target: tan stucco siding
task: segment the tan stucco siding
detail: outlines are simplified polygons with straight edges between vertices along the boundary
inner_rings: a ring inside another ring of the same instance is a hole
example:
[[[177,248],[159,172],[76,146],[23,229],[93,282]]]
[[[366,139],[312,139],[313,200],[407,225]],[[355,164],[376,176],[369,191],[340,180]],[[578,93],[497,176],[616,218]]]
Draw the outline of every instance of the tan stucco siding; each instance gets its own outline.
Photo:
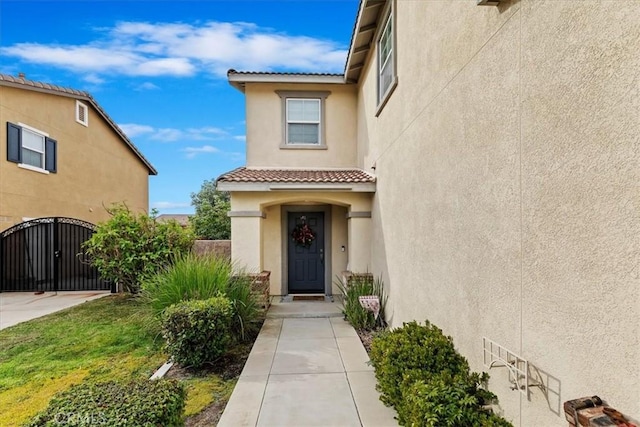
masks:
[[[22,221],[23,217],[64,216],[78,218],[94,223],[108,219],[108,215],[104,208],[115,202],[124,202],[134,211],[148,211],[148,169],[89,104],[89,126],[85,127],[75,121],[76,100],[72,98],[0,86],[0,230]],[[20,168],[17,164],[7,161],[6,153],[7,135],[6,122],[22,123],[47,133],[57,141],[57,173],[44,174]]]
[[[347,168],[356,166],[356,125],[355,121],[356,101],[356,88],[351,85],[314,85],[252,84],[248,83],[245,88],[246,102],[247,140],[247,167],[325,168]],[[284,141],[284,120],[282,99],[275,91],[309,91],[332,92],[326,99],[324,125],[326,149],[294,149],[280,148]]]
[[[511,389],[503,370],[492,369],[490,387],[498,395],[507,418],[522,426],[564,424],[561,403],[566,400],[595,393],[628,415],[640,417],[640,281],[637,268],[640,257],[640,199],[639,88],[640,3],[632,1],[503,2],[499,7],[478,7],[472,2],[396,2],[398,86],[377,118],[375,65],[366,69],[361,81],[358,105],[359,161],[365,169],[376,163],[377,189],[373,205],[372,271],[383,276],[390,289],[389,314],[395,327],[403,321],[429,319],[449,333],[474,370],[482,370],[482,339],[483,335],[524,356],[542,373],[549,388],[546,396],[534,387],[530,401]]]

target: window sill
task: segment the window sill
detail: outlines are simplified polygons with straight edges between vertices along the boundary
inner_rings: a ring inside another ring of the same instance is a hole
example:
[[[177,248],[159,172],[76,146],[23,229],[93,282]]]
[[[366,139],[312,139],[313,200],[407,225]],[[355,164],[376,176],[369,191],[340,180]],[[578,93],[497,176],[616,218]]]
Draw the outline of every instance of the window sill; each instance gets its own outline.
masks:
[[[50,172],[44,169],[39,168],[31,165],[19,163],[17,166],[20,168],[36,172],[44,174],[50,174]]]
[[[327,150],[328,148],[326,145],[322,144],[281,144],[279,149],[287,149],[296,150],[300,149],[305,150]]]
[[[378,117],[384,108],[398,84],[398,80],[397,76],[395,76],[393,81],[386,93],[380,102],[376,110],[375,117]]]

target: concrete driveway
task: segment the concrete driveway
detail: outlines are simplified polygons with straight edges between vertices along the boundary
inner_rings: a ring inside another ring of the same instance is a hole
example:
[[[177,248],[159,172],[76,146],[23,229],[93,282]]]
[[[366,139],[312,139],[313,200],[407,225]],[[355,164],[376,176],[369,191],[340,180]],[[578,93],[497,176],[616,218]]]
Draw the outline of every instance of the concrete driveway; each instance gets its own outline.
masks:
[[[0,330],[16,324],[62,310],[95,299],[109,295],[110,291],[62,291],[57,293],[51,292],[37,295],[32,292],[8,292],[0,293]]]

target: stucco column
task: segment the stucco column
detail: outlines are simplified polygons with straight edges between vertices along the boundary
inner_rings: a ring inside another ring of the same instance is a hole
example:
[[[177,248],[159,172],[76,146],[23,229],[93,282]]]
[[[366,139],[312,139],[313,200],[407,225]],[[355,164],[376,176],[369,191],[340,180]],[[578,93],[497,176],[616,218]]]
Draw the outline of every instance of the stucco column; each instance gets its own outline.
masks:
[[[241,268],[245,268],[251,272],[258,272],[262,270],[262,221],[265,216],[261,211],[232,211],[228,213],[231,218],[231,241],[232,239],[231,251],[232,261],[236,263]]]
[[[348,231],[348,266],[350,271],[360,273],[372,271],[371,260],[371,212],[358,212],[352,211],[347,213]]]

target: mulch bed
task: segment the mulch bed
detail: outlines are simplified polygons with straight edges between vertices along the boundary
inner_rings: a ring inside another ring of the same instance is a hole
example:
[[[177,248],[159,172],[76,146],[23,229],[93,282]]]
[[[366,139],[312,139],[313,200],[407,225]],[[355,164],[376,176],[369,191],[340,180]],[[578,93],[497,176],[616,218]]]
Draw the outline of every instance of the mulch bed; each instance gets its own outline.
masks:
[[[371,343],[376,332],[375,331],[365,330],[356,330],[357,333],[364,347],[368,354],[370,353],[371,347]]]

